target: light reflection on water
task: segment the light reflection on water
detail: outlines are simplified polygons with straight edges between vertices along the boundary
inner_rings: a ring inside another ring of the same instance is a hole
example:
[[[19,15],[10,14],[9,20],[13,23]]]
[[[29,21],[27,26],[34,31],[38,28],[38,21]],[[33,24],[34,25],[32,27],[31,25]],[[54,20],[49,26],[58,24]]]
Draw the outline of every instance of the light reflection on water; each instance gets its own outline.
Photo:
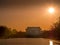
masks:
[[[13,39],[0,39],[0,45],[60,45],[60,42],[58,41],[48,39],[40,38],[17,38]]]
[[[53,41],[51,39],[49,42],[50,45],[53,45]]]
[[[50,40],[49,43],[49,45],[60,45],[60,42],[58,42]]]

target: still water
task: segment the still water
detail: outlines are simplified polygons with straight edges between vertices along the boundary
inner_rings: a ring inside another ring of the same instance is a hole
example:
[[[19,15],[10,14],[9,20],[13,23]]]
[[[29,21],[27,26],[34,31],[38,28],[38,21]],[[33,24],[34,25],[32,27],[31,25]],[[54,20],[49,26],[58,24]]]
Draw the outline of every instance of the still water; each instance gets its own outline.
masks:
[[[12,39],[0,39],[0,45],[60,45],[59,43],[60,43],[60,42],[58,42],[52,40],[40,38],[16,38]]]

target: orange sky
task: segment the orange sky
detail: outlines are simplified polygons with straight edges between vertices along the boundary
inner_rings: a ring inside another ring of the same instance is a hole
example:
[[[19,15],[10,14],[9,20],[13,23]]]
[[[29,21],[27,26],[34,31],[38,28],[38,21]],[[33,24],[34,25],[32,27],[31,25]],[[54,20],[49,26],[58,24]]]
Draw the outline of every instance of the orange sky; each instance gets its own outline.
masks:
[[[1,10],[0,11],[1,11],[0,16],[0,25],[5,25],[13,29],[13,28],[18,30],[19,32],[19,30],[23,31],[29,26],[36,26],[34,27],[38,26],[42,28],[43,30],[47,30],[50,29],[51,25],[53,25],[53,23],[55,23],[57,19],[57,18],[59,15],[59,6],[56,4],[52,5],[54,4],[50,5],[52,4],[47,4],[43,5],[38,5],[24,6],[11,6],[3,8],[2,9],[0,8]],[[53,14],[48,13],[48,7],[52,7],[51,6],[55,8],[56,12]]]

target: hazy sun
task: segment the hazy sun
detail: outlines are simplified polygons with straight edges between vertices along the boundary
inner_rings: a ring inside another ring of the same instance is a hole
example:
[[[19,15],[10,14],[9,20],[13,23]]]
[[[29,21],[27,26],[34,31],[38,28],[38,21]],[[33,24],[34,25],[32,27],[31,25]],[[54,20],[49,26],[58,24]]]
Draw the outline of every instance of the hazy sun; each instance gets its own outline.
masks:
[[[52,7],[48,9],[49,13],[54,13],[54,11],[55,11],[53,7]]]

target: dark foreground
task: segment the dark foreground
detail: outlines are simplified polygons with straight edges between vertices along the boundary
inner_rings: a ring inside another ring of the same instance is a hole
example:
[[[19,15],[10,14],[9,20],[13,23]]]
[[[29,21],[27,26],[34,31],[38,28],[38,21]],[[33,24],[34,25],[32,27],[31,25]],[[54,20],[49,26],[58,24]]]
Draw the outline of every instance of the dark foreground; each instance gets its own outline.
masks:
[[[0,45],[50,45],[50,41],[52,40],[40,38],[15,38],[13,39],[0,39]],[[60,44],[60,42],[56,41],[52,41],[53,44],[56,45],[60,45],[59,42]]]

